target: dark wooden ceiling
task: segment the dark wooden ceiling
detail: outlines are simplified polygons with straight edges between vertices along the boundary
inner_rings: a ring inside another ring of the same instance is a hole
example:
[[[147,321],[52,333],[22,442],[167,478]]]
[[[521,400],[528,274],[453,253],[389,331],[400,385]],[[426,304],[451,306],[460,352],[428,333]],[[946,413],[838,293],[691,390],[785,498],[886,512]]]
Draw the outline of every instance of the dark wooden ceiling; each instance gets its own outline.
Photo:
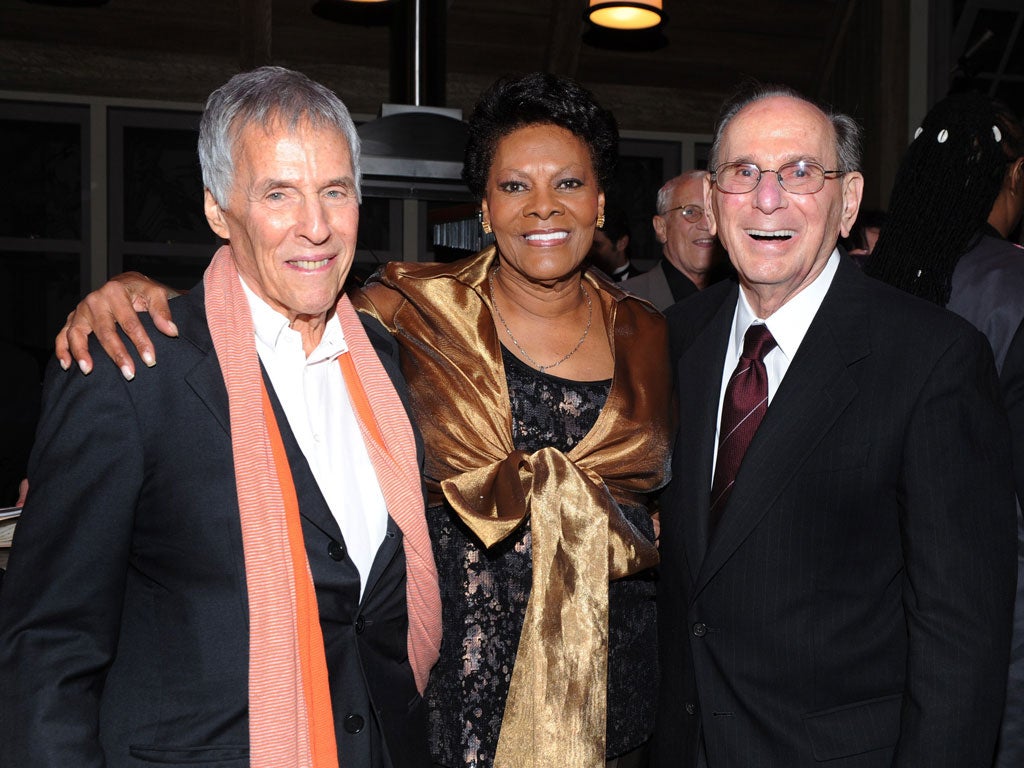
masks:
[[[694,0],[666,0],[667,22],[662,26],[662,47],[648,51],[609,50],[583,42],[585,0],[448,0],[446,10],[446,104],[468,112],[481,90],[503,72],[544,69],[574,76],[593,90],[626,129],[708,133],[722,98],[744,76],[788,83],[814,96],[825,92],[847,32],[856,0],[721,0],[713,3]],[[111,0],[97,7],[68,7],[21,0],[0,0],[0,90],[64,93],[198,103],[232,73],[253,64],[274,63],[299,69],[334,88],[355,113],[373,114],[389,96],[389,27],[327,21],[311,13],[312,0],[173,0]]]

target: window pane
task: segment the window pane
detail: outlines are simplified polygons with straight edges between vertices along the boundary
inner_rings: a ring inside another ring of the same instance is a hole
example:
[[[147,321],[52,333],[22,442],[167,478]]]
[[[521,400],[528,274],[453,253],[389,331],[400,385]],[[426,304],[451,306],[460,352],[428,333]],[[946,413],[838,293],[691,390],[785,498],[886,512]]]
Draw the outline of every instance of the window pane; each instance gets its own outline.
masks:
[[[7,188],[11,193],[4,206],[0,206],[0,236],[38,239],[45,238],[78,240],[82,237],[82,148],[81,129],[78,124],[16,119],[0,119],[0,163]]]
[[[203,187],[196,146],[197,132],[189,130],[125,127],[124,135],[124,240],[130,242],[161,243],[215,243],[216,239],[205,218],[203,204]]]

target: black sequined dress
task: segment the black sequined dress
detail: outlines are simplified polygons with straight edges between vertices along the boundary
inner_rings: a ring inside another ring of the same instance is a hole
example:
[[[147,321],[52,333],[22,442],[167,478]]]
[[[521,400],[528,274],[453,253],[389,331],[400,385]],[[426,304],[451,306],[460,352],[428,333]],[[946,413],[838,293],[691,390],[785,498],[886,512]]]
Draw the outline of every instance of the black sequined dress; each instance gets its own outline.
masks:
[[[518,531],[486,552],[448,505],[428,508],[427,513],[440,579],[444,633],[439,660],[431,676],[427,694],[430,716],[432,753],[439,764],[453,768],[491,768],[531,586],[532,560],[529,517]],[[634,748],[647,739],[652,729],[657,676],[654,577],[649,571],[609,584],[609,648],[607,718],[607,754],[610,759]],[[567,453],[593,426],[609,392],[610,381],[582,382],[567,380],[533,370],[503,348],[502,354],[511,402],[514,447],[529,453],[551,445]],[[645,507],[624,507],[623,512],[639,530],[653,540],[653,526]]]

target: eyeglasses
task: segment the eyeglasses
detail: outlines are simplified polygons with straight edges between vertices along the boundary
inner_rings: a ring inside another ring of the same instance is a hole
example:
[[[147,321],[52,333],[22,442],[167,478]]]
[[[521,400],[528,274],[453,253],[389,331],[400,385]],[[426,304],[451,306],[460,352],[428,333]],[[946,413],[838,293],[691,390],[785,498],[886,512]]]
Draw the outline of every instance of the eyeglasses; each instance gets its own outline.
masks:
[[[782,189],[793,194],[812,194],[821,190],[826,179],[842,176],[844,172],[837,170],[827,170],[818,163],[802,160],[782,165],[778,170],[768,169],[760,169],[756,164],[735,162],[721,164],[711,175],[712,181],[721,192],[729,194],[740,194],[752,191],[757,187],[764,173],[775,173]]]
[[[667,210],[658,215],[664,216],[673,211],[678,210],[686,221],[691,223],[695,223],[699,221],[703,218],[705,212],[703,207],[696,205],[682,205]]]

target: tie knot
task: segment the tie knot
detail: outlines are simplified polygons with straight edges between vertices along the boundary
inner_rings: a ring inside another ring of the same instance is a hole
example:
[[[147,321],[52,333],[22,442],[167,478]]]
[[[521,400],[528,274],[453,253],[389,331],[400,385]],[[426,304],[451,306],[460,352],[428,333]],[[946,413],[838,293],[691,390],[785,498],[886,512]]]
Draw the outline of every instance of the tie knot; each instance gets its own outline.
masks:
[[[744,338],[744,348],[741,358],[746,359],[754,359],[762,361],[769,352],[776,347],[777,343],[765,324],[753,324],[747,328]]]

